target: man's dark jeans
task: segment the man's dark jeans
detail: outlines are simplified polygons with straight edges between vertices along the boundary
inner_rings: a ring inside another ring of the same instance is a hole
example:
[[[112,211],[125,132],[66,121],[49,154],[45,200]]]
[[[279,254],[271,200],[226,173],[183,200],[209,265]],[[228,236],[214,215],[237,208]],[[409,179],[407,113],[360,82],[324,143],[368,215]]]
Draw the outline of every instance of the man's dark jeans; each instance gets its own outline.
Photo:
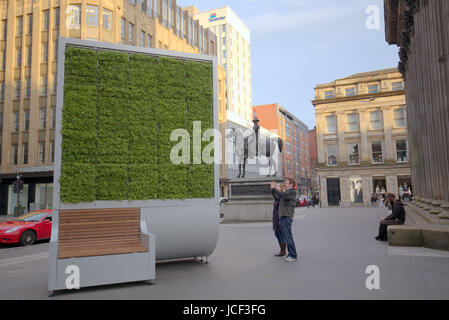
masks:
[[[281,230],[285,238],[286,244],[287,242],[288,256],[289,256],[295,259],[297,259],[297,254],[295,245],[294,240],[292,234],[292,221],[293,221],[290,217],[284,216],[280,217],[280,222]]]

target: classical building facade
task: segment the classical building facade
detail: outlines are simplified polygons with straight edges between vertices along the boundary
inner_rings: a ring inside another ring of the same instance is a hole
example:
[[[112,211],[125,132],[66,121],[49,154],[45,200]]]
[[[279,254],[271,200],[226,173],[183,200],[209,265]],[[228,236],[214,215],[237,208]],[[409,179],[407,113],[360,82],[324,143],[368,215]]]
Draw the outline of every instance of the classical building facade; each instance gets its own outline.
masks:
[[[312,192],[317,193],[319,192],[317,171],[316,170],[318,162],[317,151],[316,126],[315,128],[309,131],[309,141],[310,157],[310,161],[311,183],[311,188]]]
[[[55,144],[55,122],[58,40],[60,36],[156,48],[193,53],[216,55],[216,36],[175,3],[174,0],[0,0],[0,179],[0,215],[13,214],[17,201],[17,194],[13,193],[12,184],[18,174],[22,174],[25,182],[24,192],[20,196],[20,204],[28,210],[52,207],[53,167]],[[224,69],[219,67],[219,116],[221,123],[226,120],[226,94]]]
[[[276,130],[283,141],[283,148],[281,156],[281,170],[283,178],[291,178],[297,181],[300,193],[305,194],[311,191],[310,151],[309,144],[310,139],[309,134],[309,128],[302,122],[278,103],[274,104],[253,106],[253,111],[257,116],[260,121],[260,125],[269,130]]]
[[[435,206],[434,214],[441,211],[441,202],[446,202],[446,208],[449,208],[449,37],[449,1],[445,0],[385,0],[385,10],[386,42],[398,45],[400,58],[399,69],[404,77],[406,85],[407,111],[407,119],[409,126],[411,165],[415,199],[419,199]],[[449,218],[446,212],[445,219]]]
[[[398,195],[401,193],[400,186],[411,187],[406,111],[406,104],[402,78],[397,69],[382,70],[357,74],[325,84],[316,85],[314,105],[316,110],[316,134],[317,138],[319,188],[322,206],[346,206],[369,204],[372,192],[384,190]]]

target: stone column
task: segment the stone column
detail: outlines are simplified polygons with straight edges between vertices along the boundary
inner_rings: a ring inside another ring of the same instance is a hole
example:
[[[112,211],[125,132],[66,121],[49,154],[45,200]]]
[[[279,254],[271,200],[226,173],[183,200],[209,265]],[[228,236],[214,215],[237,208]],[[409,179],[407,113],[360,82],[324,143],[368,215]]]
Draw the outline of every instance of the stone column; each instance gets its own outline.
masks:
[[[327,208],[328,207],[327,188],[327,184],[326,177],[320,174],[320,201],[321,205],[323,208]]]
[[[363,199],[364,203],[366,206],[370,206],[371,200],[371,194],[374,192],[373,187],[373,180],[371,176],[364,176],[362,177],[363,183]]]
[[[340,207],[346,208],[351,206],[350,196],[349,185],[349,177],[347,176],[341,176],[340,179],[340,184],[341,202]]]
[[[394,193],[397,199],[399,198],[398,181],[398,180],[397,176],[393,175],[391,176],[386,176],[387,192],[388,193]]]
[[[392,138],[392,132],[394,117],[391,107],[386,107],[388,108],[383,108],[383,121],[384,125],[385,145],[385,160],[388,161],[395,160],[393,143]],[[399,191],[394,191],[395,195]]]

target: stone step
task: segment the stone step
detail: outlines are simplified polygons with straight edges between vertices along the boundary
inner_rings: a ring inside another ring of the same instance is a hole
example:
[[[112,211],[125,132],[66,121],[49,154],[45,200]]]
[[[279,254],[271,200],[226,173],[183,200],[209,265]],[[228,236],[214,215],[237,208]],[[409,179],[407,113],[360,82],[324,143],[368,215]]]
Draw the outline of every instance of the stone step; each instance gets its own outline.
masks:
[[[418,224],[422,225],[429,224],[438,223],[432,219],[419,210],[420,209],[411,203],[406,203],[405,207],[406,211],[406,222],[409,217],[411,217],[414,222],[415,220],[414,224]]]
[[[388,226],[388,242],[389,246],[419,247],[423,247],[433,249],[449,251],[449,225],[433,224],[415,225],[409,224],[411,225],[394,225]]]

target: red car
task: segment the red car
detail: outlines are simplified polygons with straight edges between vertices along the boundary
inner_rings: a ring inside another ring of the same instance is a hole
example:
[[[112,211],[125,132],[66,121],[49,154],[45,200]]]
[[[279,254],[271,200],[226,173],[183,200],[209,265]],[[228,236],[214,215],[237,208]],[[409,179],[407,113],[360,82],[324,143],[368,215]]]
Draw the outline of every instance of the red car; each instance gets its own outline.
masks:
[[[0,223],[0,243],[7,244],[14,243],[18,243],[22,245],[32,245],[38,240],[48,239],[51,237],[52,215],[51,217],[52,210],[36,210],[23,215],[12,221],[8,221]]]

